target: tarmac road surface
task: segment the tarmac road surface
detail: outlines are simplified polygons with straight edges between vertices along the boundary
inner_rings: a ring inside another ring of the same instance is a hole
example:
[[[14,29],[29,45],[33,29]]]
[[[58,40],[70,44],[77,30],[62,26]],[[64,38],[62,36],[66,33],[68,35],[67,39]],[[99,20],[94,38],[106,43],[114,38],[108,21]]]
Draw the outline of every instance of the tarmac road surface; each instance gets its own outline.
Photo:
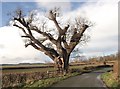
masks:
[[[61,81],[58,83],[53,85],[51,88],[55,87],[59,88],[57,87],[67,87],[65,88],[69,87],[69,88],[70,89],[71,86],[72,87],[79,87],[80,89],[83,89],[81,88],[80,87],[86,88],[85,87],[89,88],[88,89],[92,88],[90,89],[97,88],[102,89],[100,88],[104,89],[108,89],[107,88],[100,78],[100,75],[103,73],[109,71],[107,70],[111,70],[111,68],[103,68],[99,70],[98,70],[88,73],[84,73],[84,74],[69,78],[65,80]],[[71,88],[72,89],[74,88]]]

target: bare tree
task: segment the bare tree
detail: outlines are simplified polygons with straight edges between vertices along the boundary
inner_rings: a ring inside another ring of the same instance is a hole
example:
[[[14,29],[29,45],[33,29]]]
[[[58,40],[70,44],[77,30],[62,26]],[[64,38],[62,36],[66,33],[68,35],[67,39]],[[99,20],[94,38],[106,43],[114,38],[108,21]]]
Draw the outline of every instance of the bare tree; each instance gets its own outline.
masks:
[[[63,27],[62,27],[57,19],[58,18],[60,13],[59,12],[58,8],[53,8],[55,9],[49,10],[47,18],[53,22],[55,26],[55,29],[49,30],[48,30],[46,26],[47,26],[47,21],[43,20],[40,26],[33,24],[35,17],[36,16],[34,12],[30,13],[27,17],[27,20],[23,14],[23,11],[19,9],[20,10],[16,10],[16,15],[15,15],[13,20],[14,22],[13,26],[17,27],[18,28],[23,31],[24,35],[20,37],[23,37],[27,39],[25,43],[25,47],[28,47],[30,45],[36,49],[43,52],[44,54],[48,56],[53,60],[55,60],[55,58],[59,57],[63,59],[64,65],[63,70],[66,72],[68,72],[69,62],[69,58],[71,53],[78,44],[84,41],[84,42],[86,41],[85,36],[84,34],[87,28],[90,27],[90,22],[83,18],[78,18],[74,19],[73,23],[67,23],[67,25]],[[34,36],[34,32],[40,34],[39,38],[38,38]],[[46,40],[49,40],[49,44],[44,44]],[[51,30],[54,33],[50,33]]]

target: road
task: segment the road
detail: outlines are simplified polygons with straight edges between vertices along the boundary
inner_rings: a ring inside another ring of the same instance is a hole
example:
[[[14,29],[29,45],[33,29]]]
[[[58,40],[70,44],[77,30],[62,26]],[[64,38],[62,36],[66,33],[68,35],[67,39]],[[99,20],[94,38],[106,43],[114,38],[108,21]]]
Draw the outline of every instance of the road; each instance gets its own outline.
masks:
[[[91,87],[93,89],[92,87],[99,87],[101,89],[102,86],[102,89],[107,89],[105,85],[100,78],[100,74],[101,74],[111,69],[109,68],[104,68],[99,70],[98,70],[88,73],[84,73],[84,74],[69,78],[65,80],[61,81],[58,83],[53,85],[52,87]]]

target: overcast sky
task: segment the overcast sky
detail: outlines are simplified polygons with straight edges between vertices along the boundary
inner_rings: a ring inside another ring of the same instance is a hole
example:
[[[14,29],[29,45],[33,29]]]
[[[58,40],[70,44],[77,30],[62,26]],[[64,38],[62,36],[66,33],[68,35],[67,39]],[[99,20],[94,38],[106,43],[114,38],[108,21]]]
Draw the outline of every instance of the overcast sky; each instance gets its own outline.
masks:
[[[23,63],[27,62],[34,63],[50,61],[52,60],[46,56],[42,53],[29,46],[30,47],[25,48],[24,45],[24,43],[20,36],[19,30],[17,28],[10,26],[8,26],[8,24],[10,20],[10,16],[6,15],[10,12],[12,12],[17,8],[21,7],[26,13],[26,15],[28,11],[34,10],[38,10],[40,14],[44,10],[49,10],[49,9],[54,7],[57,6],[61,7],[62,13],[62,17],[64,20],[72,18],[76,16],[81,16],[86,18],[95,23],[95,25],[87,31],[92,36],[88,44],[87,42],[87,45],[80,47],[82,46],[78,46],[81,50],[82,53],[87,57],[91,57],[95,56],[106,55],[110,54],[115,53],[118,51],[118,2],[117,0],[113,0],[109,1],[110,0],[104,0],[104,2],[100,0],[86,0],[86,2],[81,0],[77,0],[82,2],[70,2],[73,0],[67,0],[63,2],[38,2],[41,0],[35,0],[31,2],[7,2],[7,0],[4,0],[4,2],[0,3],[0,5],[2,8],[2,13],[0,13],[2,17],[2,23],[0,29],[0,64],[11,63]],[[10,1],[14,1],[16,0],[12,0]],[[48,0],[44,0],[46,1]]]

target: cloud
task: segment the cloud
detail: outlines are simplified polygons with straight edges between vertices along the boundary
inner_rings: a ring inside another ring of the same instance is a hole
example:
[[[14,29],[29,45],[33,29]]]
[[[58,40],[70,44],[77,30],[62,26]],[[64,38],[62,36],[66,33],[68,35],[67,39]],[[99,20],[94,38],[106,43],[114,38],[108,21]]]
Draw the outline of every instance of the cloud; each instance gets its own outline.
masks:
[[[30,46],[27,48],[24,47],[24,42],[23,42],[21,37],[20,36],[18,29],[16,27],[4,26],[6,27],[1,27],[0,30],[0,45],[1,43],[0,50],[0,63],[12,63],[27,62],[46,62],[44,61],[48,59],[49,62],[49,58],[45,56],[44,55],[44,54],[36,50]]]
[[[34,1],[36,2],[38,7],[41,8],[43,8],[47,10],[53,9],[55,7],[60,7],[61,11],[70,11],[71,9],[71,2],[70,4],[69,0],[64,1],[66,2],[59,1],[61,2],[57,2],[54,0],[45,0],[43,1],[37,0]]]
[[[40,7],[43,7],[47,9],[53,8],[51,7],[55,6],[60,6],[66,10],[69,10],[65,12],[63,12],[63,15],[59,20],[65,24],[63,25],[66,25],[65,22],[67,20],[75,17],[78,16],[86,17],[87,18],[94,23],[96,24],[88,30],[87,33],[89,33],[91,35],[91,39],[89,43],[85,46],[81,47],[82,46],[78,46],[85,56],[89,57],[93,56],[97,56],[105,54],[109,54],[112,53],[117,52],[118,46],[118,9],[117,2],[114,2],[114,0],[111,0],[111,2],[101,2],[101,0],[97,0],[96,2],[91,2],[91,0],[87,0],[90,1],[83,4],[82,5],[82,6],[77,7],[77,9],[71,11],[71,3],[69,2],[66,3],[62,2],[57,3],[53,2],[51,4],[48,2],[41,2],[36,4]],[[51,60],[42,53],[36,50],[30,46],[27,48],[24,47],[24,42],[22,41],[17,28],[8,26],[7,26],[0,28],[0,63],[10,63],[29,62],[44,62],[49,60]],[[54,27],[50,20],[48,28],[49,27],[50,28]],[[38,18],[40,14],[38,14]],[[39,0],[34,0],[37,1]]]
[[[66,19],[71,19],[71,17],[74,18],[72,17],[80,16],[86,18],[92,22],[96,24],[95,25],[89,29],[86,33],[89,33],[91,37],[91,39],[86,46],[81,47],[80,45],[78,46],[83,52],[84,54],[84,51],[87,57],[98,55],[103,55],[104,53],[109,54],[109,53],[113,53],[117,52],[118,48],[118,4],[117,4],[118,2],[113,0],[110,2],[106,0],[104,1],[106,2],[101,2],[101,0],[99,0],[95,2],[91,2],[91,0],[87,0],[90,1],[83,4],[83,5],[79,7],[75,10],[70,12],[64,13],[62,19],[63,17],[63,21],[68,20]],[[113,14],[114,12],[114,16]]]
[[[67,2],[71,0],[19,0],[21,1],[13,0],[1,0],[1,2],[36,2],[34,1],[39,2]]]
[[[3,49],[4,47],[4,45],[2,44],[0,44],[0,48]]]
[[[0,28],[2,25],[2,14],[1,16],[2,12],[2,3],[0,1]]]
[[[80,9],[77,10],[80,12],[84,11],[84,16],[85,14],[87,18],[88,17],[91,21],[95,22],[95,26],[92,29],[91,40],[88,44],[88,46],[85,46],[82,50],[88,53],[93,52],[95,54],[96,52],[96,55],[101,53],[101,55],[106,52],[106,53],[109,52],[117,52],[118,48],[118,9],[117,2],[112,1],[110,2],[102,2],[98,1],[97,3],[86,3],[86,5],[85,5]]]

